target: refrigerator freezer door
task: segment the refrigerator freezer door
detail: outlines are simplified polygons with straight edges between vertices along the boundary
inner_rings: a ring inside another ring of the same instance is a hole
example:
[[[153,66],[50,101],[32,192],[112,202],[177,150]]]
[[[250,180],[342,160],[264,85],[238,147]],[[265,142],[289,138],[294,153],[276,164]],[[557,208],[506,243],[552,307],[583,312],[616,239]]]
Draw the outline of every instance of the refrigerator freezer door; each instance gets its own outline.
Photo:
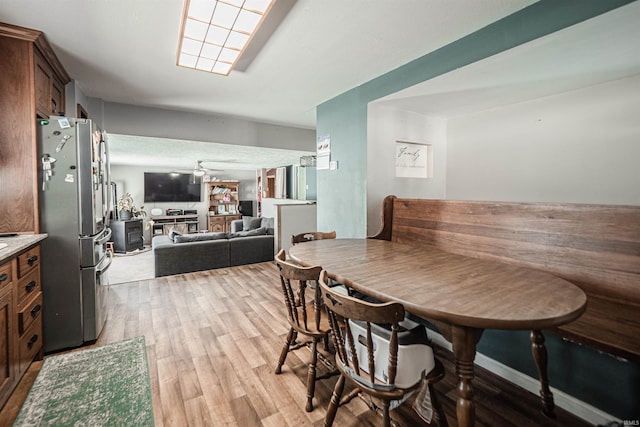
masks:
[[[88,342],[96,340],[99,336],[103,328],[107,315],[108,281],[108,275],[107,271],[111,264],[112,258],[108,251],[107,254],[100,263],[95,267],[81,269],[82,283],[83,317],[83,341]]]

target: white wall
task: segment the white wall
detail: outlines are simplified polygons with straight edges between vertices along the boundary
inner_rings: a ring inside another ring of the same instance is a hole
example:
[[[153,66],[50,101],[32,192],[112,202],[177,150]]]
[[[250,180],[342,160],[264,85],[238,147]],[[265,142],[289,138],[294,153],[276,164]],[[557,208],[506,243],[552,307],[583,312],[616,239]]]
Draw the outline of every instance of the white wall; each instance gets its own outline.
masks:
[[[288,252],[291,245],[291,236],[299,233],[317,231],[317,204],[286,204],[281,204],[275,205],[274,228],[274,249],[276,254],[281,248]]]
[[[244,119],[218,115],[209,115],[162,109],[142,107],[124,104],[103,102],[104,128],[113,134],[136,135],[151,137],[168,138],[251,146],[310,151],[315,151],[315,130],[290,127],[256,122]]]
[[[144,203],[144,172],[172,172],[167,169],[131,166],[111,165],[111,180],[122,184],[117,190],[119,198],[125,192],[129,192],[132,194],[136,207],[144,206],[147,216],[144,222],[146,227],[147,220],[150,219],[150,212],[152,208],[160,208],[164,210],[168,208],[185,209],[193,209],[197,210],[199,217],[199,229],[207,229],[207,216],[208,208],[207,199],[204,193],[204,184],[201,189],[202,193],[201,202],[166,202]],[[257,183],[256,178],[256,171],[236,170],[238,171],[227,171],[222,173],[216,172],[216,177],[221,180],[234,180],[240,182],[239,195],[239,199],[244,200],[255,200]],[[150,239],[150,232],[145,228],[145,243],[148,243]]]
[[[367,235],[375,234],[381,226],[381,208],[384,197],[391,194],[404,198],[445,198],[445,176],[446,120],[441,118],[427,117],[413,112],[403,111],[379,105],[375,103],[368,104],[367,136]],[[434,158],[433,165],[433,178],[395,178],[395,145],[396,141],[412,142],[432,145]]]
[[[316,202],[304,201],[306,200],[287,199],[263,198],[261,202],[261,216],[269,218],[275,217],[277,205],[305,205],[310,204]]]
[[[599,85],[480,113],[449,119],[448,124],[446,198],[451,199],[517,201],[539,201],[608,204],[640,205],[640,119],[640,75]]]
[[[375,234],[380,227],[382,199],[393,193],[399,197],[436,198],[471,200],[522,201],[640,205],[640,142],[636,139],[640,131],[640,121],[637,117],[640,110],[640,75],[505,107],[447,119],[431,117],[390,108],[373,102],[368,105],[367,228],[367,235]],[[434,177],[426,179],[395,177],[394,145],[397,140],[434,144]]]

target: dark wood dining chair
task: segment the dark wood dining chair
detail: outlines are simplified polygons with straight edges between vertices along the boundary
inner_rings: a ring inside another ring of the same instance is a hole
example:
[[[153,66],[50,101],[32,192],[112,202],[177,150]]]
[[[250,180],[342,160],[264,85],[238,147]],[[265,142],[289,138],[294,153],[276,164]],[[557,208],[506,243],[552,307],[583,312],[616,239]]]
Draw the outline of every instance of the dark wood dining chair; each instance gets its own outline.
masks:
[[[401,325],[406,322],[404,306],[399,303],[373,303],[349,296],[330,285],[327,272],[323,270],[320,279],[321,292],[329,319],[331,333],[336,351],[336,363],[340,376],[336,383],[326,414],[324,426],[328,427],[332,426],[338,407],[350,400],[354,393],[341,401],[346,379],[363,393],[370,397],[370,407],[375,410],[382,409],[382,426],[390,426],[391,422],[389,411],[402,403],[423,385],[423,379],[429,392],[433,418],[442,427],[448,424],[433,389],[433,384],[444,377],[444,366],[434,357],[423,325],[414,324],[418,327],[408,330]]]
[[[331,231],[329,232],[308,232],[296,234],[291,236],[291,244],[294,245],[298,243],[306,242],[315,240],[330,239],[336,239],[336,231]]]
[[[310,343],[311,356],[308,363],[307,386],[307,402],[305,410],[309,412],[313,410],[313,400],[316,381],[338,374],[337,370],[331,369],[321,376],[317,376],[318,348],[318,343],[323,340],[328,340],[329,326],[326,313],[322,304],[318,282],[319,276],[322,269],[320,266],[310,267],[304,267],[286,260],[286,254],[284,250],[280,250],[275,257],[276,264],[279,270],[280,280],[290,328],[281,352],[275,373],[280,374],[288,353]],[[295,343],[299,334],[307,336],[311,341]],[[306,294],[307,288],[314,292],[314,297],[307,302]]]

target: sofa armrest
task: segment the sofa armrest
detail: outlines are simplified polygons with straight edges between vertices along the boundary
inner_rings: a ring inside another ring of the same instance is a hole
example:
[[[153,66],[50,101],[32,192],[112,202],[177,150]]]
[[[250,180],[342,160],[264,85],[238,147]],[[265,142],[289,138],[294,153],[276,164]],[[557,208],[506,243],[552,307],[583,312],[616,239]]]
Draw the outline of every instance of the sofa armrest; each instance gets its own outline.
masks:
[[[241,219],[237,220],[232,220],[231,223],[231,232],[234,233],[238,232],[243,231],[243,220]]]

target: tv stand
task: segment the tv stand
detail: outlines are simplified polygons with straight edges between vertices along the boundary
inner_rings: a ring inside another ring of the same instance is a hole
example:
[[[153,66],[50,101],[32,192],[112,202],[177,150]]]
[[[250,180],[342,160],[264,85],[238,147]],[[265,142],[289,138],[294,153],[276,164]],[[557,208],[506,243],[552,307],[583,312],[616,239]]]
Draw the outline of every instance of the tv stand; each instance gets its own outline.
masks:
[[[165,215],[151,216],[151,220],[153,221],[152,230],[152,236],[163,235],[168,235],[171,229],[173,228],[177,231],[183,234],[196,233],[199,231],[199,220],[197,214],[190,214],[188,215]]]

